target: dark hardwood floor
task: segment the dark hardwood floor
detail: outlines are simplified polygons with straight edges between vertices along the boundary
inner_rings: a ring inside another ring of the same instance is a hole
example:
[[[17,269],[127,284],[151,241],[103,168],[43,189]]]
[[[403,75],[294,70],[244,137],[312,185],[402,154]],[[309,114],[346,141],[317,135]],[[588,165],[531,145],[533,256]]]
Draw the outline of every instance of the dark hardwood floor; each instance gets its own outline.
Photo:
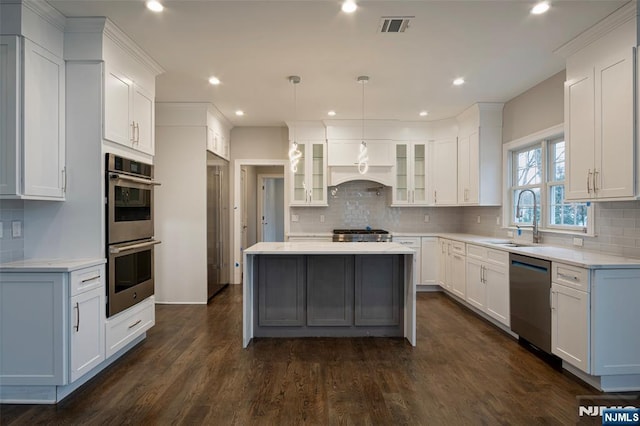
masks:
[[[157,305],[156,326],[150,330],[146,340],[57,406],[35,405],[0,405],[0,418],[3,425],[65,424],[104,425],[136,424],[283,425],[311,424],[396,425],[452,425],[479,424],[490,425],[575,424],[577,420],[577,395],[591,395],[599,393],[569,375],[553,369],[522,347],[513,339],[468,311],[443,294],[418,294],[418,339],[415,349],[402,339],[368,338],[346,339],[257,339],[246,349],[241,348],[242,294],[240,286],[229,286],[207,306]]]

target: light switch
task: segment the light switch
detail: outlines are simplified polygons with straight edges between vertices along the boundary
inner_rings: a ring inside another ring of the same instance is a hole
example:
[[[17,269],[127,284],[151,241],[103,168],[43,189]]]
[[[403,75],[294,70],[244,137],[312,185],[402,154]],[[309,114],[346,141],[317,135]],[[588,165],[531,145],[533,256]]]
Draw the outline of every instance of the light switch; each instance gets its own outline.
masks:
[[[429,221],[430,223],[430,217],[427,213],[425,216],[424,214],[424,222],[428,223]]]
[[[477,217],[477,223],[480,224],[481,222],[481,217],[479,214]]]
[[[582,247],[584,243],[584,240],[581,238],[576,238],[578,237],[574,238],[573,239],[573,245],[575,246]]]
[[[324,215],[320,215],[320,223],[324,223],[325,221],[325,217]]]
[[[12,221],[12,237],[15,238],[20,238],[22,235],[22,222],[20,221]]]

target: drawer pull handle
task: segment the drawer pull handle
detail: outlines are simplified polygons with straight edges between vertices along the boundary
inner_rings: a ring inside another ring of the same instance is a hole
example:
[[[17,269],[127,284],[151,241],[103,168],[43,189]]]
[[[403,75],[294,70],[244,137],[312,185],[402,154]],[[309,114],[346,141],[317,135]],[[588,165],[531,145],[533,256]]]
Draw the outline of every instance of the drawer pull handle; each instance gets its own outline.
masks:
[[[578,281],[578,277],[576,276],[572,276],[560,273],[558,273],[558,275],[559,277],[575,281]]]
[[[142,321],[140,318],[139,320],[132,324],[128,326],[128,329],[134,328],[136,326],[142,322]]]
[[[95,276],[90,278],[85,279],[81,281],[83,284],[88,282],[100,279],[100,275]]]
[[[76,332],[79,332],[80,316],[79,304],[77,301],[76,304],[75,308],[77,312],[77,315],[76,324],[74,327]]]

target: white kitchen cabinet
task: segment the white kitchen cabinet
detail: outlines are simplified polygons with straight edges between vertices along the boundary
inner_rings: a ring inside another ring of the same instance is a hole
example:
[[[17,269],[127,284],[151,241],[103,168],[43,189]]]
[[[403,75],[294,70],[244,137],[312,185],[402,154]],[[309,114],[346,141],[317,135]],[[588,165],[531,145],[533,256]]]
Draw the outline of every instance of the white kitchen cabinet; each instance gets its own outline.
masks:
[[[566,168],[565,199],[572,201],[590,201],[635,199],[636,163],[635,151],[636,137],[635,124],[636,110],[636,37],[635,18],[626,22],[595,41],[591,40],[587,46],[568,56],[565,86],[565,132],[567,161]]]
[[[448,270],[449,266],[448,262],[448,258],[449,240],[438,238],[438,263],[437,282],[443,289],[447,289],[449,285],[448,275]]]
[[[423,206],[428,205],[429,201],[428,196],[427,160],[428,144],[425,142],[397,142],[395,145],[395,179],[392,191],[392,206]]]
[[[295,206],[327,206],[326,143],[323,141],[298,141],[298,148],[302,155],[298,162],[296,171],[289,170],[291,174],[290,205]]]
[[[441,238],[439,241],[440,246],[439,257],[439,270],[438,279],[444,289],[463,299],[466,297],[466,247],[465,243]]]
[[[106,64],[105,78],[104,138],[124,146],[152,155],[154,151],[154,96],[128,76],[127,73],[118,70]]]
[[[451,292],[464,300],[466,297],[466,258],[464,255],[453,250],[450,256],[451,287]],[[455,248],[455,245],[451,246]]]
[[[419,284],[426,285],[433,285],[438,284],[439,268],[439,243],[437,237],[421,237],[421,272]]]
[[[331,167],[333,166],[348,167],[357,166],[357,160],[360,152],[361,140],[328,140],[327,166]],[[389,167],[393,166],[393,143],[389,140],[367,140],[367,155],[369,159],[369,167],[385,166]]]
[[[104,266],[100,265],[71,272],[0,272],[0,317],[2,324],[12,327],[4,327],[0,338],[3,360],[0,370],[0,381],[2,385],[29,386],[65,385],[73,382],[105,360],[104,326],[105,322],[105,297]]]
[[[578,290],[552,282],[552,352],[561,358],[584,371],[588,371],[589,333],[589,296],[587,292]]]
[[[66,179],[65,146],[65,71],[64,60],[25,37],[17,36],[0,36],[0,91],[2,98],[0,104],[0,154],[1,167],[0,174],[0,197],[47,200],[64,200]]]
[[[438,205],[457,205],[457,172],[458,168],[457,149],[457,139],[444,139],[430,142],[431,151],[432,153],[430,162],[433,197],[433,204]]]
[[[510,325],[509,315],[510,311],[509,298],[509,257],[508,252],[474,245],[468,243],[466,262],[466,298],[467,302],[495,319],[508,326]]]
[[[457,201],[459,205],[501,205],[502,167],[501,163],[502,139],[502,103],[478,103],[469,108],[457,117],[459,123],[458,148],[457,152],[458,160]]]

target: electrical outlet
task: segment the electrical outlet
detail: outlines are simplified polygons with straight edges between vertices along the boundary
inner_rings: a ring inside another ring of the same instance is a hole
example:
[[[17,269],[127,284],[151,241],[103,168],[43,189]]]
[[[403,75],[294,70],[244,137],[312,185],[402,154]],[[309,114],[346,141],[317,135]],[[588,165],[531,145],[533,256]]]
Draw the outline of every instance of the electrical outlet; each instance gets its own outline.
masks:
[[[573,238],[573,245],[575,246],[582,247],[584,243],[584,240],[581,238],[575,237],[577,238]]]
[[[428,223],[429,221],[430,223],[430,217],[427,213],[427,215],[424,215],[424,222]]]
[[[291,216],[291,221],[294,222],[298,222],[299,220],[299,215],[293,214]]]
[[[325,221],[325,217],[324,215],[320,215],[320,223],[324,223]]]
[[[480,224],[481,222],[481,217],[479,214],[477,217],[477,223]]]
[[[507,235],[509,238],[513,238],[514,234],[513,231],[507,231]]]
[[[501,225],[501,218],[502,217],[498,216],[496,218],[496,225]]]
[[[22,235],[22,222],[20,221],[12,221],[12,237],[15,238],[20,238]]]

